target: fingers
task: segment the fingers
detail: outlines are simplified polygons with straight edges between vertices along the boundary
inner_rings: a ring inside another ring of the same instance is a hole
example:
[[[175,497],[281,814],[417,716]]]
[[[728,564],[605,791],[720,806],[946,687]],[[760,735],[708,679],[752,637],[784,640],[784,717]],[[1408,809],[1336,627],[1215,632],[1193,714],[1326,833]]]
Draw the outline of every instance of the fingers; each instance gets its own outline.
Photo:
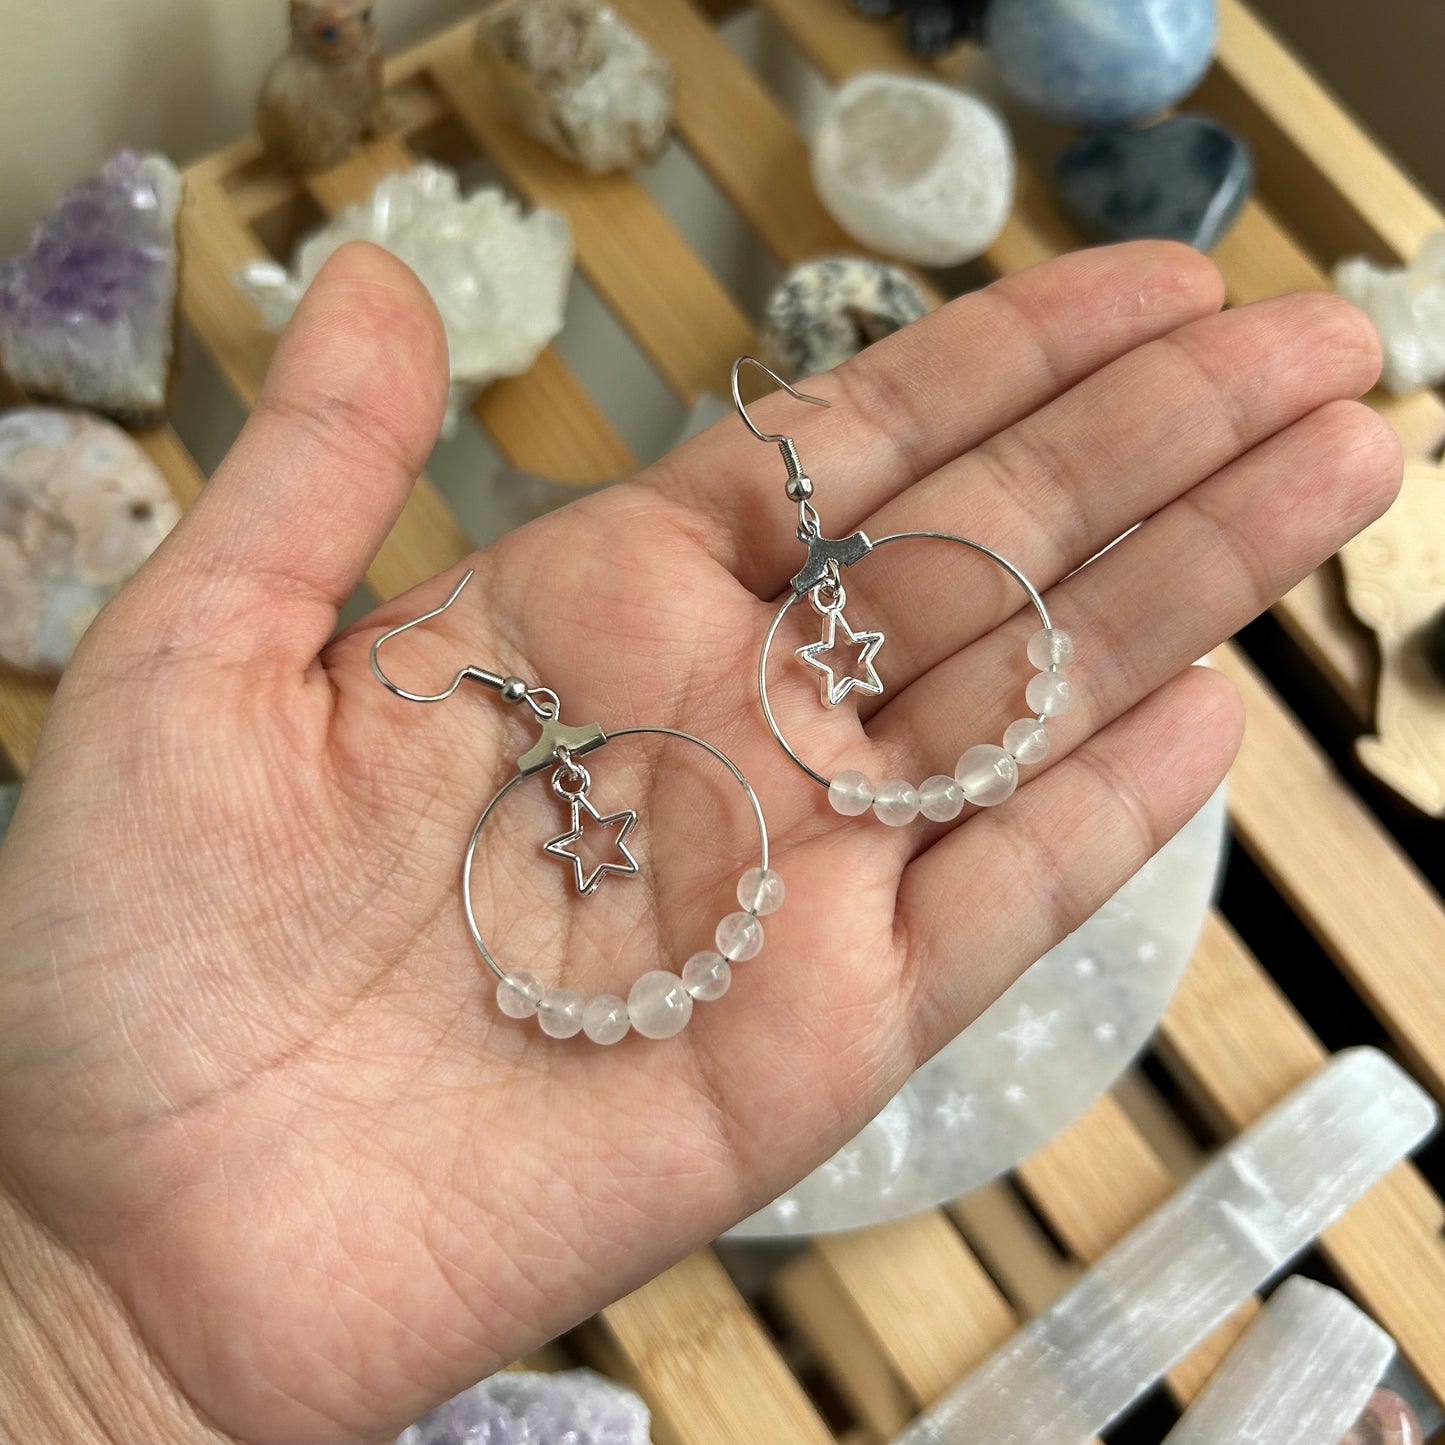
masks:
[[[926,1059],[994,1000],[1026,967],[1091,915],[1199,809],[1222,779],[1237,750],[1243,727],[1241,703],[1228,681],[1204,668],[1188,668],[1000,807],[977,815],[922,854],[905,870],[899,894],[897,928],[909,962],[905,980],[917,1057]]]
[[[409,268],[376,247],[354,243],[337,251],[314,280],[277,347],[263,390],[237,442],[159,555],[147,585],[166,594],[174,624],[199,644],[242,657],[263,651],[284,660],[308,662],[335,626],[336,610],[353,590],[397,518],[436,438],[446,399],[448,372],[446,336],[429,296]]]
[[[830,535],[842,535],[906,487],[1063,392],[1100,366],[1179,325],[1219,309],[1223,288],[1216,269],[1197,252],[1171,243],[1145,242],[1073,253],[1031,268],[950,303],[906,329],[870,347],[836,371],[801,387],[834,402],[827,412],[778,394],[748,407],[761,429],[795,436],[801,460],[818,487],[817,501]],[[797,508],[783,496],[784,470],[776,449],[762,445],[731,417],[670,455],[650,473],[668,496],[699,515],[715,554],[748,587],[766,597],[776,594],[803,559],[794,532]]]
[[[1330,295],[1310,294],[1272,300],[1197,321],[1123,357],[1042,409],[908,491],[866,522],[870,537],[917,529],[962,532],[1008,556],[1040,588],[1049,587],[1127,530],[1254,446],[1324,404],[1363,393],[1379,373],[1377,334],[1361,312]],[[984,558],[942,544],[885,547],[858,568],[859,618],[887,633],[888,685],[903,686],[1016,611],[1023,599],[1016,581]]]
[[[1076,655],[1068,670],[1077,698],[1071,711],[1050,722],[1050,762],[1067,755],[1070,745],[1120,716],[1154,689],[1251,620],[1387,507],[1401,478],[1400,447],[1395,432],[1377,414],[1358,403],[1337,402],[1308,416],[1193,490],[1053,590],[1048,599],[1055,621],[1075,639]],[[1009,720],[1026,714],[1022,689],[1032,670],[1023,653],[1036,622],[1031,610],[935,668],[902,694],[875,721],[873,731],[891,754],[927,761],[923,771],[948,770],[964,748],[978,741],[997,742]]]

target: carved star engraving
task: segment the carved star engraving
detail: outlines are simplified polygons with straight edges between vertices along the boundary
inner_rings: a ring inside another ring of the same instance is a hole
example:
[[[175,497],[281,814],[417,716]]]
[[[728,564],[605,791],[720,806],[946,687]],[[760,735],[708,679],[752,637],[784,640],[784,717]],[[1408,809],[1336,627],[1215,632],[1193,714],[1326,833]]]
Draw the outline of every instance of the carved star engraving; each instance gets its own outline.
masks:
[[[804,664],[819,671],[822,698],[827,705],[836,706],[855,688],[862,693],[879,696],[884,690],[884,685],[874,665],[874,659],[886,638],[882,631],[854,631],[839,609],[826,612],[824,634],[821,640],[798,649],[797,654]],[[824,654],[856,649],[856,660],[850,668],[838,667],[824,659]],[[837,637],[840,629],[844,637]]]
[[[637,861],[626,845],[626,839],[637,823],[637,813],[632,809],[601,816],[585,795],[578,794],[570,798],[571,829],[543,844],[544,852],[572,863],[577,891],[583,895],[593,894],[606,874],[636,875],[640,871]],[[580,855],[573,846],[581,841],[585,831],[591,833],[598,829],[617,830],[613,843],[623,862],[600,861],[588,872]]]

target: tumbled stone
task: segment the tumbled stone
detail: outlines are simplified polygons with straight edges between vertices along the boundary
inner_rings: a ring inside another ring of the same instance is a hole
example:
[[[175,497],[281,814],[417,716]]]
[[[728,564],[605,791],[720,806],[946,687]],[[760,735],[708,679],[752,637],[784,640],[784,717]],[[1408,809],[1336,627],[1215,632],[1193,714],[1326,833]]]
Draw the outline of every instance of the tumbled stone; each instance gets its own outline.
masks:
[[[984,21],[984,44],[1001,85],[1020,102],[1047,117],[1081,125],[1113,126],[1148,118],[1177,103],[1193,90],[1210,64],[1217,32],[1216,0],[992,0]]]
[[[965,41],[979,38],[987,0],[912,0],[905,12],[903,20],[903,37],[909,50],[922,57],[930,59]]]
[[[492,1376],[435,1409],[399,1437],[395,1445],[650,1445],[650,1416],[645,1404],[634,1393],[588,1369],[553,1373],[505,1372]]]
[[[161,475],[138,445],[117,426],[91,414],[25,407],[0,415],[0,659],[22,669],[53,675],[67,664],[82,633],[103,605],[143,563],[178,519],[178,510]]]
[[[540,208],[525,216],[519,204],[497,188],[485,188],[463,199],[456,175],[442,166],[423,164],[382,179],[368,199],[346,208],[299,246],[290,271],[272,261],[251,263],[238,274],[237,283],[255,303],[266,325],[278,330],[290,319],[304,292],[331,254],[347,241],[363,239],[383,247],[410,266],[428,290],[443,320],[449,345],[451,388],[445,431],[454,431],[458,410],[492,381],[524,373],[561,328],[573,261],[570,225],[563,215]]]
[[[179,173],[165,156],[124,151],[107,161],[98,174],[75,185],[34,231],[29,251],[0,262],[0,350],[11,378],[31,395],[96,410],[126,421],[151,424],[167,411],[174,343],[177,278],[176,223],[184,186]]]
[[[1423,1445],[1424,1435],[1419,1419],[1406,1401],[1392,1390],[1381,1388],[1375,1391],[1361,1416],[1343,1438],[1339,1445]]]
[[[383,131],[387,122],[383,91],[384,55],[373,17],[373,0],[291,0],[289,7],[290,41],[287,49],[266,74],[257,102],[257,130],[268,151],[284,166],[301,172],[338,165],[365,136]]]
[[[806,261],[789,271],[771,294],[765,309],[759,344],[767,361],[781,376],[791,381],[836,367],[867,346],[926,314],[931,307],[919,287],[905,272],[890,264],[863,257],[838,256]]]
[[[1363,255],[1342,260],[1334,269],[1333,284],[1339,294],[1362,308],[1370,317],[1379,333],[1384,356],[1381,383],[1397,395],[1445,381],[1445,230],[1428,236],[1408,267],[1380,266]]]
[[[1177,240],[1206,251],[1212,248],[1237,217],[1252,188],[1253,165],[1244,143],[1228,129],[1203,115],[1178,115],[1141,130],[1107,130],[1084,136],[1062,153],[1054,173],[1059,205],[1070,221],[1090,240],[1104,242],[1146,238]]]
[[[669,62],[601,0],[523,0],[484,14],[477,33],[477,54],[521,127],[567,159],[596,174],[631,168],[654,161],[667,145],[676,77]]]
[[[1013,199],[1015,165],[1010,135],[996,111],[972,95],[938,82],[888,74],[866,73],[851,78],[832,97],[821,120],[812,153],[812,173],[817,192],[832,216],[853,238],[869,248],[921,265],[950,266],[976,258],[993,242],[1007,220]]]

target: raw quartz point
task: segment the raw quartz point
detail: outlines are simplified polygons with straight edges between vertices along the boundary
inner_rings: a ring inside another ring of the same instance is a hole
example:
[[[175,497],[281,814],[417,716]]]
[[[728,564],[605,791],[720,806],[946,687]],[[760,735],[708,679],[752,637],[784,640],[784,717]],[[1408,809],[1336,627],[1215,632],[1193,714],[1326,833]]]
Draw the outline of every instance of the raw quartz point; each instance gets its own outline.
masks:
[[[484,14],[477,33],[477,55],[521,127],[560,155],[595,175],[632,168],[655,161],[667,145],[676,77],[669,62],[606,5],[594,0],[517,0]]]
[[[1418,388],[1445,382],[1445,230],[1428,235],[1408,267],[1380,266],[1363,255],[1344,259],[1334,269],[1333,282],[1336,292],[1366,311],[1379,333],[1384,354],[1381,384],[1400,396]]]
[[[1438,1118],[1431,1100],[1400,1068],[1378,1050],[1362,1048],[1339,1054],[1230,1144],[1046,1310],[1033,1318],[974,1372],[900,1435],[894,1445],[943,1445],[986,1440],[991,1445],[1084,1445],[1431,1132]]]
[[[866,257],[836,256],[807,261],[791,269],[773,291],[766,305],[760,338],[764,359],[787,380],[794,381],[835,368],[869,345],[927,314],[931,307],[917,284],[900,268]]]
[[[327,258],[344,243],[362,238],[381,246],[406,263],[427,288],[444,321],[450,354],[451,390],[444,434],[453,433],[460,408],[493,381],[525,372],[562,328],[565,299],[573,268],[572,232],[565,216],[541,208],[524,217],[519,205],[497,188],[485,188],[463,199],[455,172],[426,162],[383,179],[367,199],[346,208],[299,246],[290,271],[271,261],[250,263],[237,275],[237,283],[257,307],[266,326],[282,329]]]
[[[113,423],[88,413],[23,407],[0,415],[0,659],[18,668],[52,676],[65,668],[83,632],[100,609],[151,554],[178,519],[178,510],[162,475],[133,439]]]
[[[29,251],[0,262],[0,348],[9,375],[26,393],[103,413],[130,424],[155,424],[167,414],[174,350],[178,265],[176,226],[183,190],[182,176],[165,156],[121,151],[92,176],[71,188],[33,233]]]
[[[1425,1435],[1419,1419],[1406,1401],[1392,1390],[1382,1388],[1375,1391],[1362,1414],[1341,1441],[1339,1445],[1423,1445]]]
[[[1165,1441],[1163,1445],[1335,1445],[1358,1418],[1396,1350],[1390,1337],[1342,1293],[1298,1275],[1285,1281],[1238,1342]]]
[[[1011,136],[997,112],[978,98],[939,82],[889,74],[867,73],[850,78],[832,97],[820,122],[812,154],[812,175],[820,199],[838,224],[865,247],[923,266],[953,266],[976,258],[993,242],[1007,221],[1013,199],[1015,167]]]
[[[431,1411],[399,1436],[395,1445],[651,1445],[649,1411],[641,1399],[624,1387],[586,1369],[549,1373],[505,1372],[490,1377]]]

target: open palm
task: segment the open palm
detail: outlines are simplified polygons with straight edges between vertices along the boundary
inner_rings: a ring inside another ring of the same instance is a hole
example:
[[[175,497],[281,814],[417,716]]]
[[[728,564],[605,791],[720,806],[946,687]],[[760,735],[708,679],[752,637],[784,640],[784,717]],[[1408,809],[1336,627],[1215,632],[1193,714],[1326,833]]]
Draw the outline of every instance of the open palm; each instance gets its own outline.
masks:
[[[0,866],[0,1187],[16,1219],[83,1280],[110,1359],[144,1360],[172,1397],[170,1435],[291,1445],[387,1438],[429,1405],[587,1315],[770,1199],[855,1133],[916,1067],[1123,882],[1209,795],[1230,762],[1242,724],[1228,684],[1190,663],[1265,607],[1388,504],[1400,465],[1393,433],[1355,402],[1379,364],[1369,325],[1331,297],[1294,297],[1219,314],[1219,278],[1194,252],[1147,243],[1069,256],[955,302],[815,383],[828,413],[774,395],[754,414],[796,436],[828,531],[938,529],[973,535],[1019,563],[1076,641],[1075,704],[1014,799],[948,827],[839,819],[764,732],[754,687],[758,644],[801,553],[777,455],[729,419],[629,481],[524,528],[472,559],[477,579],[444,616],[389,643],[384,663],[403,687],[433,692],[470,663],[556,690],[566,722],[685,727],[732,755],[758,789],[788,896],[759,957],[675,1039],[602,1048],[504,1017],[465,930],[457,889],[460,856],[478,812],[535,737],[527,713],[478,688],[429,709],[396,699],[371,677],[367,650],[381,631],[441,603],[461,572],[433,580],[331,641],[336,615],[396,517],[434,436],[445,394],[444,340],[426,297],[400,265],[364,246],[339,252],[302,305],[243,437],[170,540],[89,633],[62,686]],[[473,898],[501,960],[592,995],[681,962],[710,940],[757,845],[737,784],[700,751],[655,739],[623,739],[589,757],[597,804],[638,809],[641,872],[578,900],[567,868],[539,850],[564,819],[542,776],[512,793],[483,842]],[[1009,578],[962,550],[921,543],[885,548],[849,577],[850,617],[887,632],[876,708],[825,710],[796,666],[780,661],[774,691],[790,737],[817,768],[922,779],[1020,714],[1031,618]]]

